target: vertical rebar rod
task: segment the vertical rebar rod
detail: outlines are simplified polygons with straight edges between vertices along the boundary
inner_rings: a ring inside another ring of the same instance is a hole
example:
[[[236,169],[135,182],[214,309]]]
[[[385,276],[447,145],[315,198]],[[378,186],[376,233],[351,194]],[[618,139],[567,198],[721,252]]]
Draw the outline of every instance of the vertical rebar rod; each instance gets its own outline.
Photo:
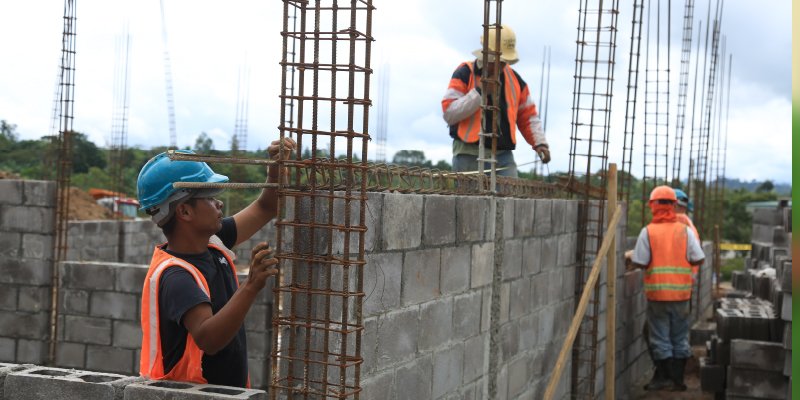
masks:
[[[51,289],[50,329],[49,346],[49,364],[54,366],[56,359],[59,315],[58,311],[60,291],[59,263],[65,260],[67,251],[70,191],[70,182],[72,166],[72,141],[74,113],[75,77],[76,0],[65,0],[63,22],[61,60],[59,131],[58,145],[59,143],[57,182],[57,202],[55,220],[56,230],[54,244]]]
[[[634,141],[635,135],[637,102],[639,75],[639,66],[641,55],[642,20],[644,7],[643,0],[633,0],[633,6],[631,36],[631,42],[629,56],[627,88],[626,93],[626,105],[625,124],[623,142],[623,153],[621,181],[619,187],[620,197],[624,199],[627,204],[630,205],[630,198]]]
[[[694,0],[686,0],[684,10],[682,46],[679,77],[677,107],[677,114],[673,154],[672,185],[676,187],[681,185],[680,179],[681,175],[683,147],[683,142],[685,127],[687,95],[689,83],[689,74],[691,58],[691,48],[693,33],[692,31],[694,23]]]

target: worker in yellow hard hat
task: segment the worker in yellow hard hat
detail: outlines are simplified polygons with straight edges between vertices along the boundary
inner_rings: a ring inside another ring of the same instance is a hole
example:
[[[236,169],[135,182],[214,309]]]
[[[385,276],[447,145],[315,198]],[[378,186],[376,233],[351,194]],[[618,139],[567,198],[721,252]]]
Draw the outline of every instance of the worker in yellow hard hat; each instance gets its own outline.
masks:
[[[516,177],[517,170],[512,151],[516,149],[517,140],[516,131],[517,127],[526,141],[546,164],[550,161],[550,152],[537,107],[530,94],[529,87],[517,72],[510,67],[520,59],[516,49],[516,36],[511,28],[502,24],[500,31],[500,48],[498,81],[489,83],[489,92],[499,92],[499,129],[497,141],[497,161],[498,175]],[[453,171],[473,171],[478,169],[479,135],[486,131],[491,132],[489,113],[484,114],[481,109],[483,61],[483,48],[473,51],[476,59],[460,64],[453,74],[442,102],[443,117],[449,126],[450,135],[453,139]],[[496,29],[490,27],[488,38],[481,37],[481,45],[486,39],[490,52],[496,51]],[[486,69],[489,77],[494,76],[496,63],[491,52]],[[491,140],[484,140],[487,149],[491,144]]]

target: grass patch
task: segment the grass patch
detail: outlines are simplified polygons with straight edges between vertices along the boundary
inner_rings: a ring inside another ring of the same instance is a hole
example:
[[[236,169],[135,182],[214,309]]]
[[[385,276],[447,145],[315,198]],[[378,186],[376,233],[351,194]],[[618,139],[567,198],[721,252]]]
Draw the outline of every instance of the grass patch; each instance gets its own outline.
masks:
[[[732,271],[740,270],[744,270],[744,258],[732,258],[730,259],[722,260],[722,264],[720,268],[720,272],[722,276],[720,281],[730,281],[731,279]]]

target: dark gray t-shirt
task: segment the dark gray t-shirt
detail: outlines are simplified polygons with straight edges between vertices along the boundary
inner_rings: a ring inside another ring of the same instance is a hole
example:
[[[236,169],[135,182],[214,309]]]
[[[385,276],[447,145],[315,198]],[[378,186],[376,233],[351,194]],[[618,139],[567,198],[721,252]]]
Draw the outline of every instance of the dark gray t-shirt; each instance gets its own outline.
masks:
[[[208,251],[198,254],[182,254],[167,250],[167,253],[184,260],[195,266],[204,276],[209,286],[211,300],[206,296],[190,273],[181,267],[170,267],[164,271],[160,280],[159,300],[160,314],[160,331],[164,368],[165,373],[169,372],[184,354],[188,331],[183,325],[182,319],[186,312],[201,303],[210,303],[214,315],[228,302],[237,289],[236,277],[223,254],[210,247]],[[203,376],[211,384],[242,387],[246,386],[248,373],[245,329],[243,325],[228,345],[214,355],[203,354],[202,362]],[[237,237],[235,221],[230,217],[223,219],[221,230],[216,234],[225,246],[230,248],[235,244]]]

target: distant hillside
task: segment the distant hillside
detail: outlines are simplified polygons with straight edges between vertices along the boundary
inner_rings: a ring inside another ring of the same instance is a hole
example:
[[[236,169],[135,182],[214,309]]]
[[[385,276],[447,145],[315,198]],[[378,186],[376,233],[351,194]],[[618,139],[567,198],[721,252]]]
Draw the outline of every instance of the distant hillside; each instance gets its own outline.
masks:
[[[742,181],[738,179],[731,179],[725,178],[725,185],[726,189],[736,190],[737,189],[742,188],[749,191],[755,191],[758,187],[764,183],[764,181],[758,181],[754,180],[748,181]],[[779,183],[773,182],[774,187],[774,191],[779,195],[783,195],[790,196],[791,194],[792,188],[791,184]]]

